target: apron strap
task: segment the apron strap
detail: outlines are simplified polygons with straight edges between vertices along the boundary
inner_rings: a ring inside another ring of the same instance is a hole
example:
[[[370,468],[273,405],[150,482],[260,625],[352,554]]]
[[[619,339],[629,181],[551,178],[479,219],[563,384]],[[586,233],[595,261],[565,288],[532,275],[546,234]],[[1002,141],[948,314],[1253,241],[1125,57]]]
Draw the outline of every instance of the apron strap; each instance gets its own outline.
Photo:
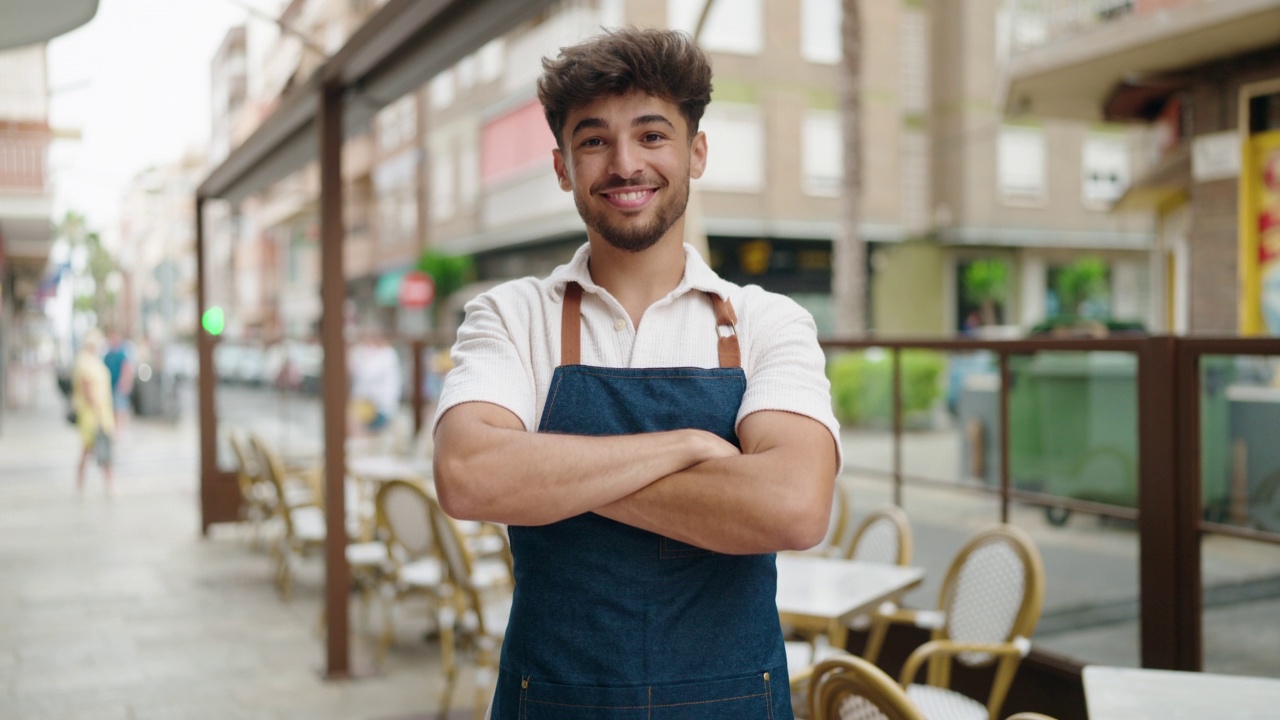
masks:
[[[736,314],[730,301],[722,299],[718,294],[707,292],[712,304],[715,313],[717,325],[719,363],[721,368],[736,368],[741,367],[741,356],[740,347],[736,331]]]
[[[580,364],[581,348],[581,304],[583,291],[580,285],[573,281],[566,284],[562,312],[561,345],[560,365],[564,366]],[[721,368],[736,368],[741,366],[740,346],[736,332],[737,319],[731,302],[722,299],[715,293],[706,293],[712,304],[717,324],[719,364]]]
[[[562,311],[561,347],[561,366],[580,365],[580,338],[582,287],[575,282],[568,282],[565,289]]]

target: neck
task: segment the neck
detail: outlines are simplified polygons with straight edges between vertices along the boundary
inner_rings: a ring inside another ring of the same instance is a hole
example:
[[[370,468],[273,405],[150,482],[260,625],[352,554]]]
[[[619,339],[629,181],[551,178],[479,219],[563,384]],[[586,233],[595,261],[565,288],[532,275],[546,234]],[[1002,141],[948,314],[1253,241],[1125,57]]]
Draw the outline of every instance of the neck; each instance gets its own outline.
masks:
[[[630,317],[634,326],[638,328],[642,316],[649,306],[672,291],[683,279],[685,267],[685,252],[683,246],[683,222],[677,222],[666,235],[651,247],[641,252],[630,252],[617,249],[593,233],[589,233],[591,252],[589,270],[593,281],[605,289],[622,304]]]

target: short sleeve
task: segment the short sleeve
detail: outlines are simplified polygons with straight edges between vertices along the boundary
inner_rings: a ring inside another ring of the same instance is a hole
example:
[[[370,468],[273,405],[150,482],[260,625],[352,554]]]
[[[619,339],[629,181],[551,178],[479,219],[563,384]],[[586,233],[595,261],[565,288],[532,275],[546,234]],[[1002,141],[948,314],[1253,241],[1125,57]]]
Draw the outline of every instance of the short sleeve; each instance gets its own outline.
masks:
[[[519,343],[513,336],[510,318],[504,317],[494,296],[488,292],[465,305],[465,318],[457,333],[457,340],[451,351],[453,368],[446,374],[431,432],[447,410],[459,404],[470,402],[487,402],[506,408],[518,417],[527,429],[535,427],[535,389],[530,362],[528,342]],[[523,328],[525,336],[528,331],[527,323],[516,322],[516,330]]]
[[[843,462],[839,426],[833,412],[829,382],[825,370],[825,356],[817,340],[816,326],[811,315],[791,299],[752,287],[747,289],[744,312],[738,314],[749,323],[748,347],[744,348],[744,369],[747,374],[747,385],[737,419],[738,424],[751,413],[766,410],[785,411],[810,417],[827,427],[835,440],[839,461],[838,472]]]

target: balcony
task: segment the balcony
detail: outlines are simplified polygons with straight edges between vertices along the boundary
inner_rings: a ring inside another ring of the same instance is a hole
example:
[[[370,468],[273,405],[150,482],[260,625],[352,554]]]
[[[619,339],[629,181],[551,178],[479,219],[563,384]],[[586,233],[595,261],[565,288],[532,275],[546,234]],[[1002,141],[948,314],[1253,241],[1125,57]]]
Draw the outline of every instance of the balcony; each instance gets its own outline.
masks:
[[[1008,113],[1093,121],[1148,119],[1129,102],[1127,107],[1108,107],[1120,89],[1135,88],[1144,95],[1177,89],[1179,73],[1209,63],[1280,43],[1280,0],[1007,0],[1002,39],[1009,51],[1004,69],[1004,104]]]
[[[24,259],[41,264],[47,256],[52,240],[52,199],[46,187],[46,156],[49,139],[48,128],[41,123],[12,123],[0,126],[0,234],[3,238],[4,254],[11,259]]]

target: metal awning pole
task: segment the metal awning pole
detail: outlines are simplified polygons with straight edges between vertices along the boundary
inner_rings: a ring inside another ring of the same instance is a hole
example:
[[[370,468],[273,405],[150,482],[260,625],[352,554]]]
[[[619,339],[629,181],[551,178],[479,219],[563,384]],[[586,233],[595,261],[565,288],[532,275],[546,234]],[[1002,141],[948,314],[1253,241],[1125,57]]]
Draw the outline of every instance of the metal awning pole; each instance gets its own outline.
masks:
[[[348,397],[344,317],[345,283],[343,269],[343,195],[341,167],[343,98],[341,86],[327,83],[320,88],[319,134],[321,270],[321,291],[322,307],[321,340],[324,354],[323,379],[324,438],[325,442],[324,482],[326,531],[325,548],[325,597],[327,678],[349,677],[348,626],[349,570],[345,555],[347,541],[345,521],[345,475],[346,406]]]
[[[206,536],[213,520],[212,511],[215,504],[213,496],[217,477],[216,413],[214,403],[215,370],[213,364],[213,339],[203,327],[202,318],[208,306],[207,276],[208,272],[205,243],[204,216],[206,199],[198,195],[195,199],[195,249],[197,265],[196,278],[197,301],[196,342],[199,373],[197,377],[200,456],[201,532]]]

